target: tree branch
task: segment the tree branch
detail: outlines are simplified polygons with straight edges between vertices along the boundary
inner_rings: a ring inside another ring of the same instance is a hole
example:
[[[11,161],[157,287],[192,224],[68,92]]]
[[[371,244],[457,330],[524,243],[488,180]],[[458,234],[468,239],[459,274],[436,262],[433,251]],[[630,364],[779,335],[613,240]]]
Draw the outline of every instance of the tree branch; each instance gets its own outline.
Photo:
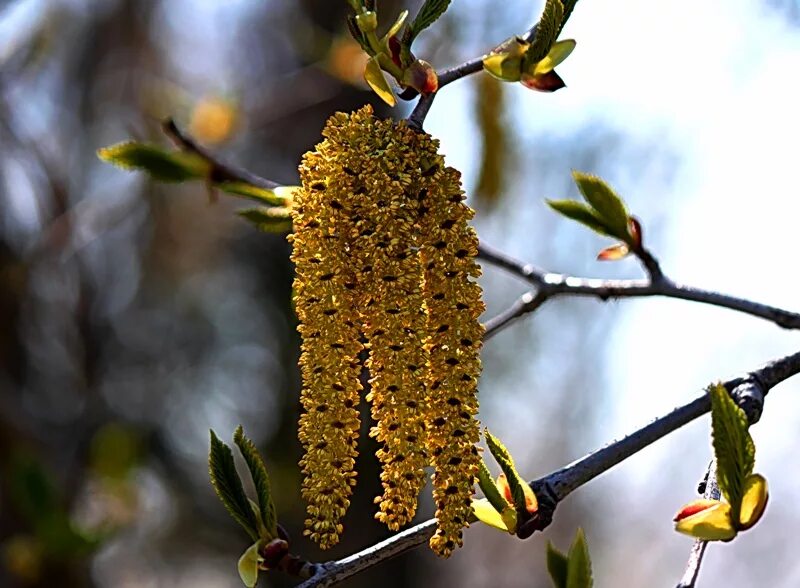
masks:
[[[533,285],[535,290],[526,293],[506,311],[499,316],[487,321],[487,334],[491,326],[492,335],[523,316],[535,310],[550,298],[566,295],[592,297],[603,300],[653,296],[659,296],[703,303],[733,310],[767,320],[787,329],[800,329],[800,314],[776,307],[716,292],[677,283],[662,274],[660,268],[656,274],[646,266],[650,278],[642,280],[610,280],[591,278],[583,278],[541,270],[532,265],[517,260],[481,243],[478,254],[479,258],[505,270]],[[647,250],[643,251],[651,261],[641,263],[658,268],[658,262]]]
[[[701,396],[619,440],[612,443],[557,471],[530,483],[539,499],[540,515],[534,530],[542,530],[550,524],[554,510],[558,503],[573,491],[659,439],[710,411],[710,399],[705,391]],[[318,564],[314,576],[301,584],[299,588],[308,588],[320,586],[331,586],[357,573],[425,543],[435,530],[435,520],[432,519],[408,529],[384,541],[341,560]],[[800,352],[771,362],[741,377],[732,379],[724,383],[736,401],[746,411],[758,408],[756,414],[760,415],[761,409],[753,406],[753,388],[757,388],[762,399],[772,387],[800,372]]]

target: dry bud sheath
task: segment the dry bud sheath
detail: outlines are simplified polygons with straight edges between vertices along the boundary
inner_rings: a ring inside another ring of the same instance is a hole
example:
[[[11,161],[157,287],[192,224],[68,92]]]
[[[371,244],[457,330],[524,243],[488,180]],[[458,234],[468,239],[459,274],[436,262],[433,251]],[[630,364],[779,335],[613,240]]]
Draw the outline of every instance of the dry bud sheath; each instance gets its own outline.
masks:
[[[447,556],[461,541],[461,530],[467,523],[478,460],[477,385],[482,328],[477,320],[483,309],[480,288],[470,279],[480,274],[476,264],[477,238],[467,224],[473,213],[463,202],[458,172],[445,166],[436,141],[399,123],[374,119],[370,106],[350,115],[338,113],[330,119],[323,133],[325,140],[305,156],[301,169],[302,189],[296,201],[293,261],[297,264],[296,303],[303,343],[302,368],[304,413],[299,434],[305,448],[303,496],[309,501],[307,532],[324,547],[336,542],[355,474],[353,470],[357,429],[358,368],[361,334],[368,340],[371,408],[376,423],[371,432],[381,444],[383,496],[376,498],[380,510],[376,517],[395,530],[413,519],[426,465],[435,465],[434,485],[439,528],[431,544],[438,554]],[[330,346],[341,346],[334,355]]]

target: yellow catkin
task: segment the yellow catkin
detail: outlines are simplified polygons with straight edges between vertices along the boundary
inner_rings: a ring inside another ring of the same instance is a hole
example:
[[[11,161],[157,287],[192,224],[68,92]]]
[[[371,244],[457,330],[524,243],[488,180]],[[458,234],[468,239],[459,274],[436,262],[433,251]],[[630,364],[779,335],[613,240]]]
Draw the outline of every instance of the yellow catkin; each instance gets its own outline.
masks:
[[[438,554],[446,557],[462,543],[462,532],[471,513],[471,498],[480,458],[476,446],[480,433],[477,419],[477,382],[481,369],[479,353],[484,330],[478,319],[484,309],[480,288],[474,281],[481,273],[475,261],[478,242],[475,232],[468,224],[474,213],[463,201],[459,172],[452,168],[446,168],[442,157],[437,155],[430,162],[420,200],[423,214],[420,222],[425,241],[420,251],[424,270],[424,284],[429,336],[426,346],[429,373],[428,446],[434,468],[434,497],[438,527],[430,542],[431,548]]]
[[[471,280],[480,274],[474,260],[478,241],[468,222],[473,212],[464,204],[457,171],[445,167],[436,140],[396,122],[376,120],[368,106],[351,115],[336,113],[323,131],[324,141],[305,157],[301,169],[302,187],[293,211],[296,306],[302,335],[303,413],[299,433],[305,449],[303,495],[309,503],[306,533],[325,547],[336,542],[354,478],[355,439],[357,434],[358,362],[362,336],[367,340],[371,411],[376,423],[370,433],[380,442],[383,492],[376,517],[395,531],[414,517],[426,465],[434,465],[434,491],[439,527],[430,544],[438,554],[448,556],[461,542],[461,532],[471,512],[470,502],[478,461],[477,380],[480,370],[479,352],[482,328],[477,320],[483,309],[480,288]]]
[[[360,337],[359,318],[354,294],[356,277],[348,261],[348,227],[352,226],[352,202],[341,199],[344,178],[330,175],[323,142],[317,152],[307,153],[300,167],[302,189],[295,193],[292,215],[294,230],[292,259],[296,267],[295,304],[302,341],[300,364],[303,386],[301,397],[303,412],[300,419],[299,436],[305,451],[301,464],[304,475],[302,494],[308,504],[305,532],[324,549],[337,543],[342,529],[341,520],[346,511],[355,481],[355,462],[360,424],[358,406],[361,387],[359,376],[361,370],[358,357],[363,348]]]

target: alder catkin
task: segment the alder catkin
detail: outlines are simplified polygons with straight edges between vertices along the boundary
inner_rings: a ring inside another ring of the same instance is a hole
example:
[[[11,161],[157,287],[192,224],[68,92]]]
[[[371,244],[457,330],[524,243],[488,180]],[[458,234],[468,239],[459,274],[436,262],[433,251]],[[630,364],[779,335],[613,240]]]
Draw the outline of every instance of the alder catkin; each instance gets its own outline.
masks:
[[[357,358],[366,340],[370,388],[367,398],[375,424],[370,434],[378,439],[383,492],[376,517],[394,531],[411,521],[416,511],[418,494],[425,481],[425,466],[434,465],[434,490],[439,526],[430,546],[445,557],[461,542],[461,530],[467,525],[478,459],[477,384],[482,327],[477,320],[483,309],[476,262],[477,238],[468,224],[473,212],[464,203],[457,170],[445,167],[436,140],[401,123],[374,119],[369,105],[350,115],[339,113],[331,117],[314,152],[307,153],[300,168],[302,183],[293,214],[296,305],[303,342],[301,362],[303,382],[300,436],[305,450],[303,495],[309,503],[306,533],[325,547],[336,543],[354,479],[358,424],[359,366]]]

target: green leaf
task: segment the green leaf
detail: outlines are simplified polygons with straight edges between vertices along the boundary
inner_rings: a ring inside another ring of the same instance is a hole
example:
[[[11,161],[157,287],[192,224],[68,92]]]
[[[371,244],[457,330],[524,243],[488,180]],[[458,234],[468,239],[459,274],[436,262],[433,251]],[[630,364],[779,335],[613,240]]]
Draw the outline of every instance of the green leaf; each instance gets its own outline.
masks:
[[[155,145],[136,142],[124,142],[97,150],[99,159],[124,169],[131,170],[136,169],[145,171],[154,179],[165,182],[179,182],[206,177],[209,170],[209,163],[196,154],[165,150]]]
[[[563,28],[567,22],[578,0],[564,0],[564,11],[560,28],[559,29],[559,34]]]
[[[248,588],[254,588],[258,581],[259,564],[261,561],[259,550],[261,546],[261,542],[257,541],[245,551],[238,561],[238,571],[243,584]]]
[[[237,214],[254,224],[258,229],[265,232],[280,233],[292,231],[292,222],[290,209],[283,207],[276,207],[266,208],[260,207],[256,208],[245,209],[236,211]]]
[[[479,465],[478,476],[479,485],[489,503],[493,506],[498,513],[502,513],[504,509],[508,507],[508,503],[505,498],[501,495],[485,463],[482,460]]]
[[[426,0],[415,17],[410,26],[410,37],[408,40],[409,43],[415,39],[417,35],[432,24],[442,16],[447,9],[451,0]]]
[[[549,574],[554,584],[555,588],[567,588],[568,566],[568,559],[566,555],[561,552],[548,540],[546,553],[547,569]]]
[[[606,227],[603,219],[599,218],[594,209],[580,202],[572,200],[547,200],[546,203],[554,210],[562,215],[583,225],[602,235],[607,236],[614,237],[610,229]]]
[[[219,498],[234,520],[240,524],[255,542],[258,538],[258,526],[255,514],[252,509],[245,493],[240,479],[236,471],[233,455],[230,448],[216,436],[212,429],[210,435],[209,472],[212,484]]]
[[[527,484],[517,471],[512,457],[504,445],[486,429],[485,434],[488,447],[490,451],[506,476],[511,492],[515,507],[518,513],[526,513],[526,492],[524,488]]]
[[[501,513],[497,511],[495,507],[486,499],[472,499],[471,504],[473,513],[477,519],[487,525],[498,529],[505,532],[515,532],[515,529],[509,528],[508,523]],[[514,516],[513,522],[516,527],[516,517]],[[510,506],[506,506],[506,510],[510,510]]]
[[[573,170],[573,177],[578,187],[585,199],[594,209],[605,226],[611,231],[611,235],[628,243],[632,242],[629,230],[629,215],[622,200],[601,178]]]
[[[591,588],[593,584],[590,556],[583,529],[579,528],[574,541],[569,550],[567,558],[567,579],[566,588]]]
[[[739,513],[744,493],[745,481],[753,472],[755,457],[755,446],[748,430],[749,424],[745,413],[735,402],[722,384],[718,383],[711,386],[708,391],[711,399],[712,439],[717,465],[717,477],[721,491],[731,506],[733,513]]]
[[[546,56],[535,65],[533,72],[533,76],[540,76],[552,71],[565,60],[572,52],[576,46],[576,41],[568,38],[567,40],[559,41],[554,44]]]
[[[241,451],[252,477],[258,500],[258,512],[269,536],[263,539],[272,539],[277,537],[277,522],[275,508],[271,494],[271,486],[267,470],[257,449],[251,440],[245,436],[241,424],[234,433],[234,441]]]
[[[347,18],[347,23],[350,34],[367,54],[372,55],[374,52],[370,46],[368,41],[362,31],[359,29],[354,15],[349,15]]]
[[[384,75],[377,58],[373,57],[368,60],[364,74],[364,79],[373,91],[385,102],[390,106],[395,106],[396,99],[392,90]]]
[[[534,64],[546,57],[556,40],[560,31],[564,11],[564,7],[561,0],[547,0],[541,17],[537,25],[535,36],[526,54],[526,64]]]
[[[229,194],[253,200],[262,204],[266,204],[270,206],[287,206],[292,198],[282,195],[283,189],[296,187],[279,187],[272,190],[263,188],[244,182],[224,182],[215,184],[217,188]]]

